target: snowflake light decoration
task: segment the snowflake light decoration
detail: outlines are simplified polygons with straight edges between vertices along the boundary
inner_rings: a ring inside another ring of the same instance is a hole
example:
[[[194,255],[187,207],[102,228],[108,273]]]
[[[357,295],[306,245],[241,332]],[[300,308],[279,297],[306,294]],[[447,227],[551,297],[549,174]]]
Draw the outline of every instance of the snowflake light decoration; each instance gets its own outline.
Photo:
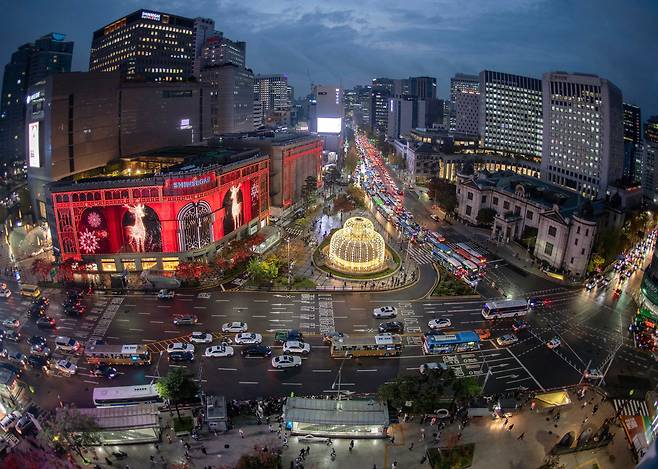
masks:
[[[256,198],[257,198],[259,191],[258,192],[258,187],[255,181],[251,183],[251,192],[250,190],[252,200]]]
[[[95,233],[91,231],[86,230],[81,233],[79,239],[80,248],[87,254],[95,253],[99,248],[99,242],[98,238]]]
[[[90,213],[87,217],[87,221],[90,226],[94,228],[97,228],[101,226],[102,220],[100,216],[96,211]]]

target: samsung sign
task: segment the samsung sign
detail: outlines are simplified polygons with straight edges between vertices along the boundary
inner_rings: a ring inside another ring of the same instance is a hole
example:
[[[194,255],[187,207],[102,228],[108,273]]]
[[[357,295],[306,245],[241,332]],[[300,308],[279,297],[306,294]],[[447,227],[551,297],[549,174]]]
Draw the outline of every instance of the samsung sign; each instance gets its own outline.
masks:
[[[174,189],[180,189],[196,187],[212,182],[210,176],[206,176],[201,178],[191,180],[183,181],[177,181],[173,182],[172,187]]]
[[[141,18],[155,21],[160,21],[162,16],[158,13],[143,11],[141,15]]]

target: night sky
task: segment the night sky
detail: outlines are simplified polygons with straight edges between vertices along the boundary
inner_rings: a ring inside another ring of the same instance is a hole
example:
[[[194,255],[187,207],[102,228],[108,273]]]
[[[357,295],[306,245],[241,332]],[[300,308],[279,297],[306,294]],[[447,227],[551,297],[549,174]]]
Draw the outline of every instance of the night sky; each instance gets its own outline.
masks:
[[[342,83],[345,88],[368,83],[375,77],[402,78],[417,75],[437,76],[440,97],[449,95],[449,79],[455,72],[476,73],[485,68],[541,78],[543,72],[556,70],[593,73],[609,79],[622,89],[624,100],[642,107],[643,119],[658,112],[658,0],[287,0],[165,0],[155,1],[111,0],[0,0],[4,19],[0,34],[0,64],[5,64],[16,47],[51,31],[64,33],[74,42],[74,70],[87,70],[92,31],[141,7],[189,17],[213,17],[219,30],[231,39],[247,41],[247,65],[257,73],[287,73],[298,97],[308,92],[311,83]]]

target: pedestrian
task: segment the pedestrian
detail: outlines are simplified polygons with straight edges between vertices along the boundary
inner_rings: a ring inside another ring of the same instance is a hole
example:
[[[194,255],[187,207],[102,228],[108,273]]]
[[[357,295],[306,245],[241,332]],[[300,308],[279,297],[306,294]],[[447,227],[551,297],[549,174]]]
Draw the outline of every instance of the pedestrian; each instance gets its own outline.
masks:
[[[151,463],[154,463],[155,458],[154,455],[150,455],[150,459]]]
[[[425,429],[423,428],[421,428],[420,433],[420,440],[423,441],[424,441],[426,436],[425,433]]]
[[[282,446],[287,447],[288,447],[288,439],[286,438],[284,438]]]
[[[241,438],[244,439],[244,433],[243,429],[239,429],[239,433]]]
[[[414,442],[411,442],[409,448],[408,447],[409,451],[412,451],[414,446]]]
[[[514,424],[511,424],[507,429],[507,431],[511,432],[514,426]]]
[[[392,445],[395,444],[395,437],[393,434],[391,437],[391,443]]]
[[[201,448],[201,452],[202,452],[204,456],[207,456],[207,451],[205,447],[203,445]]]
[[[353,450],[354,446],[354,440],[351,440],[349,447],[349,451],[351,452]]]
[[[525,432],[522,432],[518,437],[517,439],[519,440],[523,440],[524,438]]]
[[[397,461],[394,461],[391,466],[391,469],[397,469],[398,465]]]
[[[168,443],[171,444],[172,442],[171,434],[170,436],[168,433],[167,437]]]
[[[593,406],[593,410],[592,415],[594,415],[598,410],[598,404],[596,404]]]
[[[271,424],[268,424],[268,429],[271,434],[274,430]]]
[[[307,455],[310,453],[310,448],[311,447],[307,446],[305,451]]]
[[[586,416],[583,420],[583,424],[586,424],[589,419],[589,416]]]
[[[424,454],[420,461],[420,463],[421,465],[425,463],[427,459],[427,455],[425,454]]]
[[[506,427],[508,423],[509,419],[507,418],[505,418],[504,425],[504,427]]]

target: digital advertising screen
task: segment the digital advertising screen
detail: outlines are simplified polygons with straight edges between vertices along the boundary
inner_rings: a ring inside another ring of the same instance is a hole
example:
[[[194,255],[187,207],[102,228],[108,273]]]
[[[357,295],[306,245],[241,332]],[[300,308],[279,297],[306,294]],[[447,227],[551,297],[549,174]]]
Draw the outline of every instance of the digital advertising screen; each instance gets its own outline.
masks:
[[[326,118],[319,117],[317,120],[317,133],[328,133],[337,134],[341,132],[342,128],[342,118]]]
[[[32,167],[40,167],[40,161],[39,138],[39,122],[32,122],[34,123],[29,123],[28,134],[29,166]]]

